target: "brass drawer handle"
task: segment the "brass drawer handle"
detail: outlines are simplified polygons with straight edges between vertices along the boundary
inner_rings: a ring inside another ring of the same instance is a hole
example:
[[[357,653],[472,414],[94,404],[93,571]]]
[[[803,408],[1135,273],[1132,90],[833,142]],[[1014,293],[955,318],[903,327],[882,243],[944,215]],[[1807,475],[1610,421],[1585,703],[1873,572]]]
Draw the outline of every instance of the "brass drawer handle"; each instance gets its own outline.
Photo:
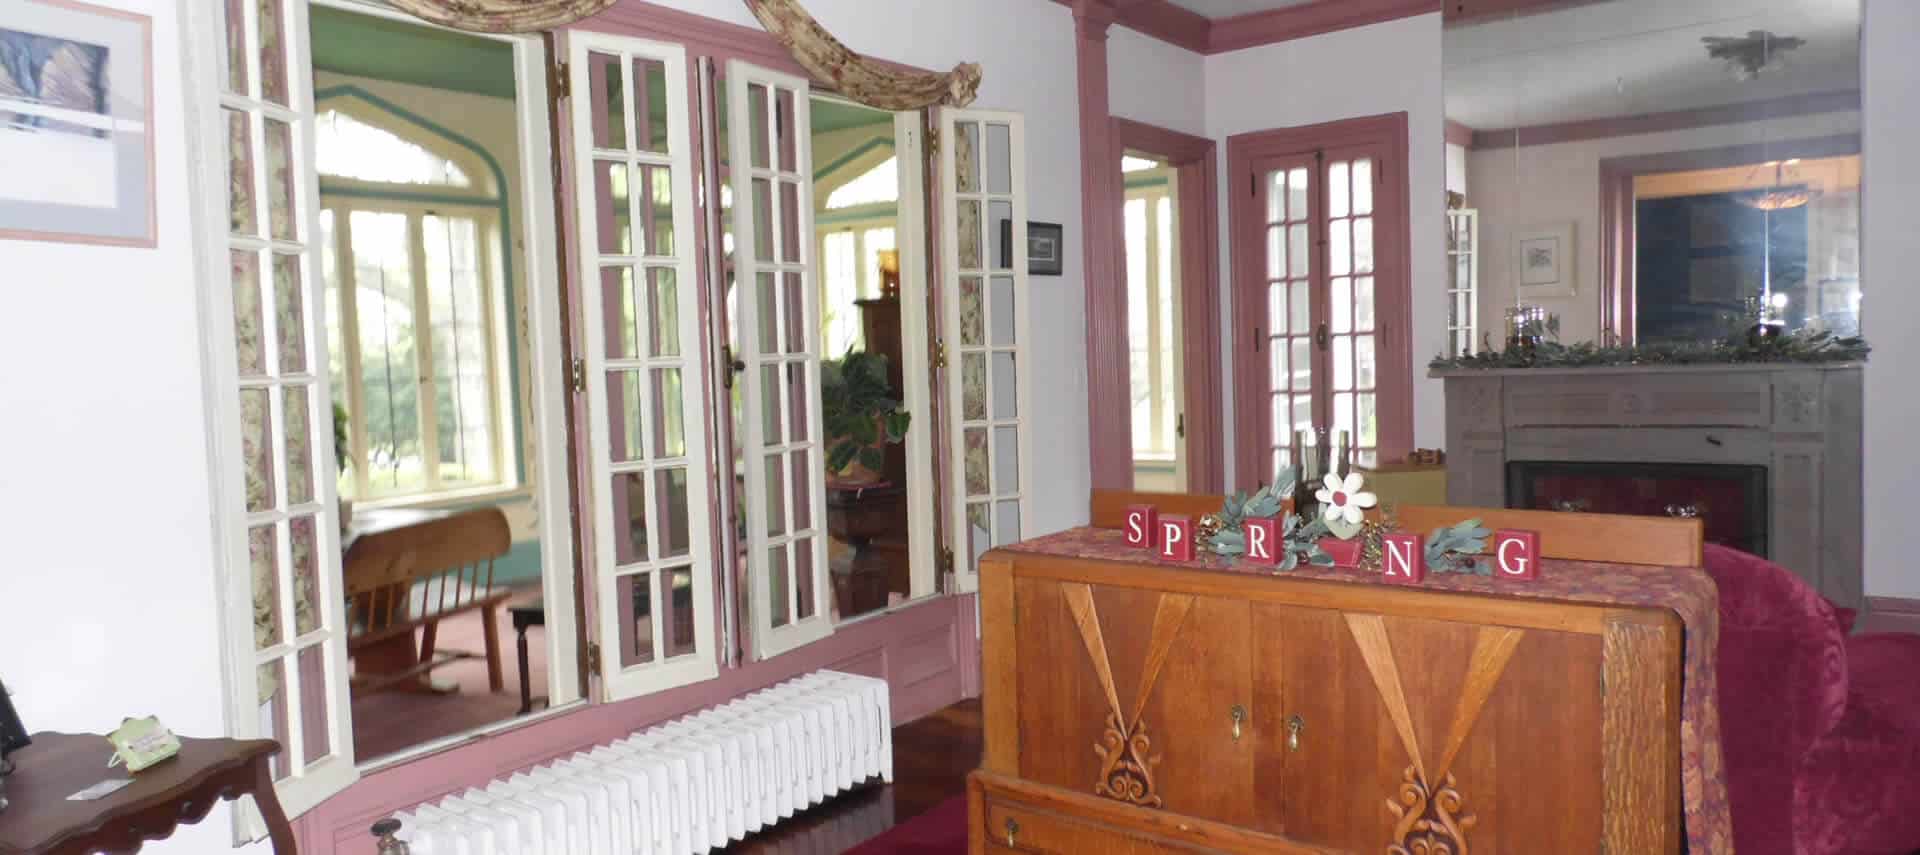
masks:
[[[1009,848],[1016,846],[1016,836],[1019,830],[1019,825],[1015,819],[1010,817],[1005,820],[1006,844]]]
[[[1301,735],[1305,727],[1305,723],[1302,717],[1296,714],[1290,717],[1287,724],[1287,746],[1290,751],[1298,751],[1300,747]]]
[[[1230,710],[1230,716],[1232,723],[1232,738],[1236,743],[1242,739],[1242,727],[1247,715],[1245,708],[1239,704],[1234,704]]]

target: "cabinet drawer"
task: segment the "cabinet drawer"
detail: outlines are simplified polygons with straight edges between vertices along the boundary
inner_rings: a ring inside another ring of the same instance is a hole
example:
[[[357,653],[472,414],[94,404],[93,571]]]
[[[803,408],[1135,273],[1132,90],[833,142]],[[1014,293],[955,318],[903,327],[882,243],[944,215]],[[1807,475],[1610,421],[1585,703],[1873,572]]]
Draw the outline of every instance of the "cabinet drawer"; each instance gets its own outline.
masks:
[[[1072,853],[1161,853],[1206,851],[1188,846],[1179,846],[1095,822],[1077,820],[1030,807],[1020,803],[988,798],[984,815],[984,827],[979,830],[990,851],[1008,853],[1046,853],[1050,855],[1068,855]]]

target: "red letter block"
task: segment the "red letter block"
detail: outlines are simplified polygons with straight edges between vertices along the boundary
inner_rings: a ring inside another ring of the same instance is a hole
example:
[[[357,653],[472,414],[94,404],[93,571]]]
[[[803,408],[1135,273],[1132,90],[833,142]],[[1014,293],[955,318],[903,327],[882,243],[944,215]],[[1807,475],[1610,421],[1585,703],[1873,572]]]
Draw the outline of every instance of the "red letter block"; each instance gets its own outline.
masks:
[[[1494,542],[1496,563],[1495,577],[1505,579],[1531,581],[1538,579],[1540,553],[1538,532],[1517,530],[1499,530],[1494,533]]]
[[[1382,543],[1383,575],[1388,582],[1399,584],[1418,584],[1425,580],[1426,570],[1424,562],[1424,536],[1397,532],[1383,535]]]
[[[1248,518],[1243,521],[1243,529],[1245,544],[1245,559],[1251,563],[1263,565],[1277,565],[1280,560],[1280,530],[1278,519],[1274,517]]]
[[[1159,553],[1161,558],[1178,561],[1192,561],[1195,556],[1193,537],[1193,524],[1190,516],[1165,516],[1159,519],[1160,544]]]
[[[1158,521],[1157,507],[1149,505],[1129,505],[1126,510],[1124,531],[1127,546],[1143,549],[1151,549],[1155,547]]]

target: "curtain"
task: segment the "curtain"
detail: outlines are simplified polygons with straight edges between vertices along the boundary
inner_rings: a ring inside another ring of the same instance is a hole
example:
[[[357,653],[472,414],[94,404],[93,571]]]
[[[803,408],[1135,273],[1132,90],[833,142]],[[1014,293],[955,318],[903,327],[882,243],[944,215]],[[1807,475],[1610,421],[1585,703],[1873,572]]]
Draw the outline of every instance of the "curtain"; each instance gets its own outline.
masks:
[[[982,72],[976,63],[961,63],[949,72],[934,74],[902,71],[855,53],[831,35],[794,0],[744,0],[767,31],[788,48],[795,60],[818,80],[830,83],[837,92],[863,105],[890,111],[913,110],[935,105],[966,106],[974,100]]]
[[[461,30],[496,33],[524,33],[556,29],[602,11],[614,5],[617,0],[388,0],[397,8],[430,22]]]

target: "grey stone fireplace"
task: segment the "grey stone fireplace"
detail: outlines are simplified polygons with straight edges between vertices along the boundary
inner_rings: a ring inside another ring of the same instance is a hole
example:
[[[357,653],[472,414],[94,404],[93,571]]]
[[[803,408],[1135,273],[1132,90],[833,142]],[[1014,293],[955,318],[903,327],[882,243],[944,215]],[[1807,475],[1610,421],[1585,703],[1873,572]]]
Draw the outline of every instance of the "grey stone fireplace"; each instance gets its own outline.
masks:
[[[1759,553],[1795,571],[1840,605],[1857,608],[1862,603],[1862,366],[1850,363],[1831,365],[1740,365],[1441,371],[1446,390],[1448,495],[1450,504],[1699,516],[1706,521],[1708,540]]]

